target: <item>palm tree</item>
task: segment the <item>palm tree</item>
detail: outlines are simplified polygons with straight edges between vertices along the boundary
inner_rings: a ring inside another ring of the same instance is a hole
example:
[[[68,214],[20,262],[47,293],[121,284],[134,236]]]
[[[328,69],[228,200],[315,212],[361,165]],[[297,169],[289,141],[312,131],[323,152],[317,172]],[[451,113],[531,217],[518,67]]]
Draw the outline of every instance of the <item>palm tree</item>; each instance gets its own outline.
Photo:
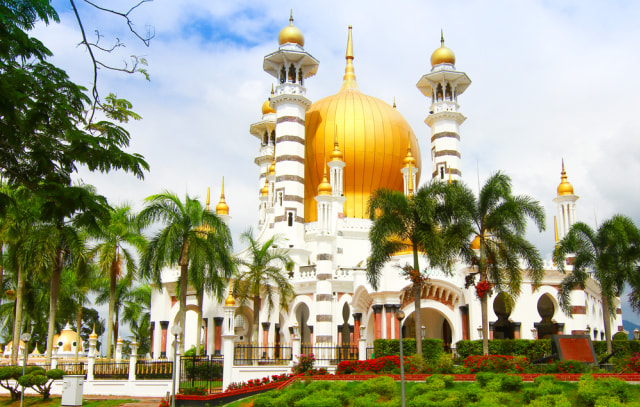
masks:
[[[417,194],[408,196],[401,192],[387,189],[381,189],[374,192],[369,201],[369,214],[374,223],[370,231],[371,253],[367,265],[367,278],[373,289],[377,290],[383,267],[395,253],[407,250],[412,253],[413,264],[403,270],[406,277],[410,278],[415,308],[414,316],[416,339],[416,354],[422,357],[421,324],[421,294],[426,281],[419,264],[419,254],[424,255],[429,267],[437,267],[446,272],[450,272],[453,258],[461,251],[460,242],[464,236],[455,218],[449,216],[453,204],[459,202],[455,200],[449,204],[448,191],[454,184],[446,184],[434,181],[418,189]]]
[[[90,253],[94,259],[100,273],[109,278],[109,304],[107,322],[107,358],[111,358],[112,346],[112,339],[115,340],[113,332],[116,289],[117,280],[122,278],[125,273],[132,275],[136,273],[137,268],[133,253],[129,250],[128,246],[132,246],[141,250],[144,246],[145,240],[140,231],[128,205],[121,205],[110,210],[110,216],[104,221],[99,223],[97,228],[91,231],[92,237],[98,239],[99,243],[91,249]]]
[[[242,240],[248,243],[247,254],[247,259],[238,259],[239,266],[233,289],[234,296],[239,299],[241,304],[251,300],[253,308],[253,339],[257,344],[260,320],[261,300],[262,296],[267,307],[267,313],[271,314],[276,305],[276,299],[280,309],[287,309],[289,302],[296,296],[293,288],[283,270],[292,271],[294,264],[287,249],[276,247],[280,241],[280,236],[274,236],[261,243],[254,238],[252,228],[241,235]]]
[[[148,243],[141,259],[140,268],[141,275],[154,281],[157,286],[161,286],[161,272],[164,267],[180,267],[180,275],[178,284],[180,292],[179,324],[182,329],[180,352],[184,351],[184,335],[189,265],[194,258],[212,270],[217,270],[220,264],[220,278],[230,278],[234,263],[230,252],[232,243],[229,229],[220,217],[204,208],[197,199],[193,199],[187,195],[183,203],[174,193],[166,192],[151,196],[146,199],[147,206],[137,215],[140,227],[146,227],[156,222],[161,222],[165,225]]]
[[[571,316],[571,303],[570,296],[573,289],[585,286],[589,277],[593,278],[599,286],[601,293],[607,352],[612,353],[611,332],[611,320],[614,310],[611,306],[615,297],[619,296],[623,289],[626,282],[633,281],[633,277],[638,258],[634,254],[637,246],[640,233],[632,221],[628,217],[621,215],[616,215],[606,221],[595,231],[582,222],[575,223],[564,238],[559,242],[554,253],[554,258],[559,270],[564,271],[566,258],[573,255],[573,269],[563,280],[557,297],[564,312]]]
[[[545,213],[539,202],[526,195],[513,196],[510,177],[498,171],[488,179],[480,191],[477,199],[467,187],[460,185],[456,199],[461,207],[465,208],[465,212],[457,215],[468,219],[472,231],[466,238],[465,247],[471,247],[471,238],[477,241],[478,250],[463,250],[463,258],[468,264],[477,267],[480,281],[487,287],[493,287],[498,293],[508,294],[503,296],[512,304],[520,293],[523,271],[520,265],[522,260],[535,287],[543,277],[543,261],[536,247],[525,238],[526,226],[529,219],[535,223],[539,231],[544,231]],[[488,355],[488,294],[478,290],[481,303],[483,338],[483,353]]]

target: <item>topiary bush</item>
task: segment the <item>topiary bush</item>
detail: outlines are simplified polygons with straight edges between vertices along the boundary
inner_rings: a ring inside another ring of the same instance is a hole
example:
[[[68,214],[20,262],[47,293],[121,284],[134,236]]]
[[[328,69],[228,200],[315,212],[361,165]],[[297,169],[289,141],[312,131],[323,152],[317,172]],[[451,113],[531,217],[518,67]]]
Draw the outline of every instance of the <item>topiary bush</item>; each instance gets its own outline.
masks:
[[[0,386],[4,388],[9,391],[11,399],[14,401],[20,399],[20,391],[18,391],[19,385],[17,381],[22,374],[22,367],[12,366],[8,366],[6,367],[0,367]]]
[[[30,368],[27,368],[28,373],[18,378],[18,383],[25,388],[29,387],[38,393],[42,395],[44,400],[49,399],[52,385],[55,380],[60,380],[67,373],[63,370],[59,369],[53,369],[46,371],[40,367],[34,367]]]
[[[374,342],[374,353],[376,357],[393,356],[399,356],[399,352],[400,348],[399,343],[399,339],[376,339]],[[429,338],[429,339],[422,339],[423,358],[427,361],[435,361],[439,359],[444,352],[442,339]],[[416,342],[414,338],[403,339],[403,356],[411,356],[416,354]]]
[[[357,397],[365,394],[374,393],[387,399],[391,399],[399,393],[398,387],[392,378],[385,376],[381,376],[363,382],[354,388],[354,393]]]
[[[526,340],[522,339],[512,340],[508,339],[504,340],[499,340],[495,339],[489,341],[489,355],[525,356],[529,360],[535,360],[551,354],[551,345],[550,340],[546,339],[536,340]],[[463,359],[473,355],[483,355],[482,344],[482,340],[468,341],[470,340],[463,340],[456,343],[456,352],[459,358]]]
[[[597,405],[612,405],[607,403],[611,403],[613,399],[621,403],[626,403],[630,397],[630,393],[629,384],[619,379],[613,378],[607,378],[596,380],[589,374],[584,374],[578,382],[578,388],[576,396],[576,400],[581,406],[590,407],[594,407]]]

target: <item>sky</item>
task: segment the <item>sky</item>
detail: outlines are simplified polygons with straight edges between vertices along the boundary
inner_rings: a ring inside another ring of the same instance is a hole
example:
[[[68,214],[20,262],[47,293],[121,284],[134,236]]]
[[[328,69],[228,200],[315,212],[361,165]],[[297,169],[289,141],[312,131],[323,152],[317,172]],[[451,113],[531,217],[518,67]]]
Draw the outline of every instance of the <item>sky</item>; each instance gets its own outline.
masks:
[[[553,219],[562,158],[578,199],[577,219],[594,227],[617,212],[628,215],[640,226],[640,189],[636,177],[640,172],[640,74],[640,27],[637,23],[640,3],[623,1],[437,1],[411,0],[391,2],[376,0],[299,2],[272,0],[201,1],[193,0],[157,0],[139,5],[129,16],[141,33],[150,28],[155,34],[148,48],[133,36],[122,18],[98,11],[76,0],[89,39],[99,30],[101,46],[113,44],[116,37],[126,45],[100,58],[119,67],[131,54],[146,58],[151,79],[100,69],[98,86],[103,97],[112,92],[130,101],[143,120],[125,125],[132,135],[130,151],[142,154],[151,166],[143,181],[125,173],[94,174],[82,169],[78,177],[94,186],[114,204],[127,202],[140,210],[145,197],[165,190],[203,198],[210,186],[213,206],[217,203],[224,175],[226,200],[229,206],[236,250],[242,246],[238,235],[257,222],[259,168],[252,162],[259,151],[259,141],[248,133],[250,124],[261,120],[261,107],[276,80],[262,70],[263,56],[278,49],[277,35],[288,23],[291,8],[297,26],[305,35],[305,50],[320,61],[317,75],[304,82],[311,102],[336,93],[342,82],[348,26],[353,25],[354,65],[360,91],[396,105],[412,127],[422,145],[424,183],[430,168],[430,130],[424,122],[430,103],[415,86],[420,77],[430,71],[430,55],[440,44],[440,31],[444,32],[445,44],[456,53],[456,70],[466,72],[473,84],[457,99],[467,119],[461,127],[462,179],[474,189],[496,171],[500,170],[512,177],[515,193],[531,195],[546,208],[546,231],[540,233],[532,226],[528,234],[546,260],[551,258],[554,242]],[[61,22],[39,27],[33,32],[54,52],[53,62],[66,70],[75,82],[90,88],[92,75],[90,61],[85,49],[76,45],[82,40],[69,2],[54,0]],[[125,12],[138,1],[103,0],[96,3]],[[640,323],[640,318],[624,305],[623,317]]]

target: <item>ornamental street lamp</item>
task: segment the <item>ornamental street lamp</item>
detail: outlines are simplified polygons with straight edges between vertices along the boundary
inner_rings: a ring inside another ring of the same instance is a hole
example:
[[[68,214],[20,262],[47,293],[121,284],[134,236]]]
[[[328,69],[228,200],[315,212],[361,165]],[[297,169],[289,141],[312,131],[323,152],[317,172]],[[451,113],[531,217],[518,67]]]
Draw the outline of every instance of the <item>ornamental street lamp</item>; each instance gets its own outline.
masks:
[[[640,340],[640,329],[636,328],[633,332],[634,338],[636,340]]]
[[[532,335],[532,339],[536,340],[537,338],[537,330],[536,328],[532,328],[531,331]]]
[[[31,334],[27,332],[26,332],[22,334],[21,334],[20,338],[24,343],[23,351],[24,353],[22,376],[25,376],[28,354],[28,345],[31,338]],[[22,386],[21,398],[20,403],[20,407],[24,406],[23,405],[25,388]],[[19,343],[18,346],[19,348]]]
[[[426,333],[426,328],[423,324],[421,327],[421,339],[425,339]]]
[[[401,310],[397,310],[396,313],[396,317],[399,322],[399,334],[400,356],[400,364],[401,386],[401,402],[402,407],[405,407],[405,396],[404,373],[403,353],[402,332],[402,322],[405,317],[405,313]]]
[[[175,388],[176,386],[177,370],[180,368],[177,364],[178,344],[178,337],[182,334],[182,329],[179,323],[174,323],[170,331],[174,338],[174,355],[173,359],[172,380],[172,398],[171,407],[175,407],[175,400],[176,392]]]
[[[479,337],[479,339],[483,339],[483,330],[482,326],[479,326],[477,329]]]
[[[293,326],[293,334],[294,338],[299,338],[299,327],[296,321]]]

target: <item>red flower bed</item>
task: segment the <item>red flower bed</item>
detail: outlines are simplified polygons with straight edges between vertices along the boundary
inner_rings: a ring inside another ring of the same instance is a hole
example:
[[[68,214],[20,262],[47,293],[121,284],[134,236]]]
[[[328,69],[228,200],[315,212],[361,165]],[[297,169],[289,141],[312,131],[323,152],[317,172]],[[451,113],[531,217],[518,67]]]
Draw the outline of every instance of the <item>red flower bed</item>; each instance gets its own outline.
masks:
[[[386,373],[397,372],[400,368],[400,360],[399,356],[387,356],[363,361],[343,361],[339,363],[336,372],[339,376],[341,374]],[[404,364],[405,372],[409,374],[417,373],[418,369],[411,363],[410,359],[405,357],[404,360]]]
[[[518,356],[517,357],[500,355],[470,355],[464,361],[464,366],[469,369],[471,373],[482,372],[513,373],[523,373],[525,367],[528,363],[526,357]]]
[[[293,376],[287,373],[279,375],[272,375],[270,379],[270,377],[264,377],[261,379],[253,379],[246,382],[236,383],[231,383],[226,390],[227,391],[242,389],[253,388],[263,386],[272,383],[283,382],[287,380]]]

